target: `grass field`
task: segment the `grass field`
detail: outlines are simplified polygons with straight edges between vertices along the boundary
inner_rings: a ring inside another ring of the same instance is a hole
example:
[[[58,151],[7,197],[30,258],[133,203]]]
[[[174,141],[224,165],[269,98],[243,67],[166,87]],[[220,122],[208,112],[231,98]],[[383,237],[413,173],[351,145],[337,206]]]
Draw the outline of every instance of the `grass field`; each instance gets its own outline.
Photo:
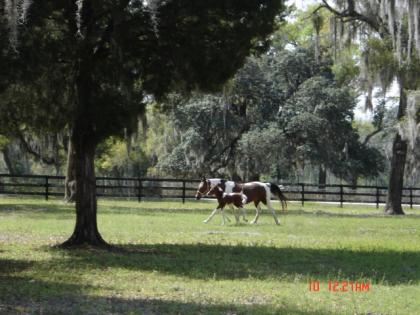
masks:
[[[281,216],[281,226],[275,226],[272,217],[267,214],[260,217],[259,225],[220,226],[221,217],[217,216],[207,225],[202,223],[214,205],[207,202],[169,202],[99,201],[99,229],[107,241],[120,246],[120,251],[108,252],[94,249],[62,250],[52,246],[63,241],[71,234],[74,224],[74,208],[59,201],[0,197],[0,314],[250,314],[420,314],[420,209],[408,211],[405,217],[389,217],[381,215],[374,207],[347,205],[342,209],[332,205],[308,204],[303,208],[298,204],[291,204],[289,214]],[[369,283],[369,290],[358,291],[334,292],[328,290],[328,280]],[[309,290],[309,280],[319,280],[320,290],[316,292]],[[254,213],[249,206],[249,220]]]

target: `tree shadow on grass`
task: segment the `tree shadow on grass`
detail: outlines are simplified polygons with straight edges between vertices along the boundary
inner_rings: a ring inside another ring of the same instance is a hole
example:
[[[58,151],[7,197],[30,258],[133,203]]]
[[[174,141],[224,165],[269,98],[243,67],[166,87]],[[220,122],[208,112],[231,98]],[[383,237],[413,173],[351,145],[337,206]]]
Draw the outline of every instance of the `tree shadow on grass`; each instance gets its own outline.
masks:
[[[314,315],[321,314],[332,315],[332,312],[309,310],[301,310],[298,306],[285,303],[277,306],[262,304],[221,304],[193,302],[147,298],[142,297],[141,293],[129,299],[117,297],[110,297],[118,292],[111,291],[109,296],[98,296],[93,293],[96,288],[88,285],[63,283],[59,282],[35,280],[23,277],[6,279],[0,286],[0,314],[102,314],[146,314],[150,315],[159,314],[218,314],[258,314],[262,315],[279,314]],[[141,288],[141,282],[138,287]]]
[[[38,214],[54,215],[60,215],[56,218],[65,219],[74,218],[75,208],[74,204],[57,203],[45,204],[10,203],[2,203],[0,206],[0,214],[13,214],[11,213],[23,214],[35,219],[45,219]],[[137,206],[133,207],[112,205],[113,206],[98,206],[98,214],[123,214],[147,216],[156,216],[164,214],[177,213],[208,213],[211,209],[178,209],[156,208],[142,208]]]
[[[0,206],[0,214],[13,214],[13,213],[29,215],[32,218],[39,218],[44,219],[44,217],[40,217],[39,214],[60,215],[59,218],[65,218],[74,217],[74,205],[62,205],[54,203],[50,204],[44,204],[6,203],[2,203]]]
[[[33,267],[35,265],[35,261],[30,261],[24,260],[26,261],[20,260],[10,259],[6,259],[0,258],[0,277],[16,272],[20,272]],[[2,250],[0,250],[1,254]]]
[[[138,270],[155,271],[197,279],[242,279],[249,278],[264,279],[273,278],[291,280],[299,278],[306,282],[308,278],[327,280],[349,280],[368,279],[374,283],[381,283],[392,285],[407,283],[417,283],[420,279],[420,252],[403,252],[376,250],[372,251],[355,251],[344,249],[279,248],[269,247],[234,246],[198,244],[156,244],[154,245],[121,245],[121,250],[112,252],[83,250],[72,250],[67,252],[70,257],[68,263],[81,265],[90,268],[124,268],[132,270]]]
[[[130,298],[115,297],[116,294],[121,294],[120,289],[111,287],[96,287],[76,277],[70,282],[67,276],[63,282],[38,279],[25,276],[16,276],[28,269],[36,270],[44,268],[45,262],[8,259],[0,259],[0,314],[126,314],[146,314],[150,315],[159,314],[252,314],[268,315],[273,314],[294,314],[301,315],[334,314],[325,311],[307,310],[302,310],[296,305],[282,301],[277,301],[280,305],[229,303],[208,303],[204,302],[157,299],[143,297],[140,291],[134,297],[130,292]],[[87,255],[85,263],[91,264],[100,257],[106,258],[106,252],[83,250],[67,261],[75,268],[83,269],[83,259],[75,259]],[[143,248],[130,247],[124,249],[125,254],[120,253],[117,255],[130,255],[141,252],[143,256],[147,253],[153,255],[157,253],[151,249],[145,252]],[[65,260],[48,261],[49,267],[57,273],[57,268],[65,267],[68,273],[67,266],[62,265]],[[105,295],[97,296],[98,288],[106,291]],[[143,284],[139,282],[138,286],[140,290]]]

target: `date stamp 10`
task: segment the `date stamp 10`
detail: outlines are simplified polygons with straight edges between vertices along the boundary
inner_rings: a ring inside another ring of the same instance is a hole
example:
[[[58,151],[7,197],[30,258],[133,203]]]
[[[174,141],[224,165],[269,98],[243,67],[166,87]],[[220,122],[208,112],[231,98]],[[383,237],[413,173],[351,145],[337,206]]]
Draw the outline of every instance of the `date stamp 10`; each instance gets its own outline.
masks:
[[[325,290],[332,292],[367,292],[371,290],[370,282],[351,281],[347,280],[328,280],[327,283],[322,283],[318,280],[309,280],[309,291],[313,292],[317,292]]]

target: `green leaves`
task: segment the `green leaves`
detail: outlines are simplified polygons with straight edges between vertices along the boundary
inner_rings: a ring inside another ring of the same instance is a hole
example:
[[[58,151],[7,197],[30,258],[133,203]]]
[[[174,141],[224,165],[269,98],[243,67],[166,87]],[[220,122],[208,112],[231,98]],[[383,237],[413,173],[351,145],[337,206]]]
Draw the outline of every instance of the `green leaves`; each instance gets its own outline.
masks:
[[[19,98],[18,110],[13,109],[15,119],[29,124],[38,130],[63,128],[67,124],[72,124],[76,116],[88,117],[94,126],[96,143],[112,135],[121,135],[125,127],[135,126],[137,115],[144,113],[144,98],[146,94],[161,99],[172,91],[190,91],[195,90],[216,91],[242,66],[248,54],[266,50],[268,35],[275,29],[275,18],[281,15],[284,8],[281,0],[224,1],[220,0],[206,2],[189,0],[163,1],[153,6],[153,10],[142,1],[122,1],[82,1],[79,9],[73,1],[56,1],[52,2],[34,1],[28,13],[28,21],[20,31],[19,55],[16,55],[16,69],[8,69],[7,79],[12,78],[12,71],[17,73],[13,82],[32,96],[26,99],[16,89],[9,100],[4,102],[5,107],[12,109],[12,103]],[[75,84],[82,76],[89,85],[87,95],[81,96]],[[5,85],[10,88],[10,82]]]

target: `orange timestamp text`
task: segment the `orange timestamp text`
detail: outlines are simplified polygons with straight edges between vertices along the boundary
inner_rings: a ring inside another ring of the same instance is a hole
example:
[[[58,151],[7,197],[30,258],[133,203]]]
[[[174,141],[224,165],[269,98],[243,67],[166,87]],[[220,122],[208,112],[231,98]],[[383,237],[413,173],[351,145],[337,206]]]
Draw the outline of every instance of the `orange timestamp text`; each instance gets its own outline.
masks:
[[[320,280],[309,280],[309,291],[314,292],[322,291],[321,290],[323,286],[325,291],[325,287],[329,292],[366,292],[371,290],[371,286],[369,282],[354,281],[346,280],[328,280],[326,284],[322,286]]]

